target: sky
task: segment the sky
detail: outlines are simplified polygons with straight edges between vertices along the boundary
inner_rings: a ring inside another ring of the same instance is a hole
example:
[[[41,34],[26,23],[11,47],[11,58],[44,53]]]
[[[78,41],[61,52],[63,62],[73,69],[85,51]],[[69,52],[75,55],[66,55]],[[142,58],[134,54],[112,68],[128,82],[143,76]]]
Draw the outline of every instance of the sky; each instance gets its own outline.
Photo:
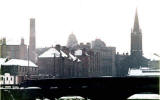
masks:
[[[66,45],[68,37],[72,32],[76,35],[78,42],[90,42],[96,39],[100,39],[104,41],[107,46],[111,46],[116,47],[116,51],[122,53],[130,53],[130,41],[131,29],[133,26],[136,8],[138,9],[138,12],[140,27],[142,29],[143,39],[143,50],[144,56],[149,57],[154,53],[160,54],[160,8],[159,3],[160,5],[160,0],[0,0],[0,38],[6,37],[8,43],[15,43],[19,42],[22,37],[25,39],[25,43],[28,44],[29,38],[29,18],[36,18],[36,47],[46,47],[51,46],[57,44]]]

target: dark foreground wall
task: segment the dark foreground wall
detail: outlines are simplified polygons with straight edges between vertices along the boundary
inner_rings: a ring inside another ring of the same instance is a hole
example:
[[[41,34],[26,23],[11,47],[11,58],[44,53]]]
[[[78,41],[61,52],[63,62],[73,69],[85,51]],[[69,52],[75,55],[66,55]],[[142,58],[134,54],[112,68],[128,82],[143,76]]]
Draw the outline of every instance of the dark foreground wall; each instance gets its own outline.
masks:
[[[31,99],[35,100],[36,97],[42,98],[44,97],[52,99],[67,95],[77,95],[82,96],[86,98],[90,98],[92,100],[125,100],[130,96],[137,93],[149,93],[147,92],[155,93],[159,94],[159,78],[157,77],[104,77],[102,78],[82,78],[62,79],[52,79],[38,80],[34,80],[26,81],[25,83],[21,84],[21,86],[32,87],[41,87],[41,89],[37,90],[29,90],[31,89],[25,90],[20,90],[16,92],[18,93],[19,91],[19,98],[22,97],[23,97],[23,100],[33,100]],[[18,99],[21,100],[22,100],[22,99]]]

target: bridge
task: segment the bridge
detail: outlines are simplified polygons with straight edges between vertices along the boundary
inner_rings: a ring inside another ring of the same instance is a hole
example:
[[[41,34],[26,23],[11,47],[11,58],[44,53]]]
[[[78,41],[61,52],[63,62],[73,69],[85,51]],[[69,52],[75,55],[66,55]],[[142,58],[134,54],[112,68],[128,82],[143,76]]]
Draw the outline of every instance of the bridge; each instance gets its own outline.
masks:
[[[25,93],[31,96],[30,97],[34,98],[37,97],[41,97],[43,96],[51,99],[56,98],[63,96],[70,95],[77,95],[92,99],[93,100],[100,100],[104,98],[110,98],[113,100],[124,100],[134,94],[141,93],[154,93],[159,94],[159,77],[94,77],[90,78],[79,78],[59,79],[50,79],[32,80],[28,80],[21,84],[20,87],[39,87],[42,89],[29,91]]]

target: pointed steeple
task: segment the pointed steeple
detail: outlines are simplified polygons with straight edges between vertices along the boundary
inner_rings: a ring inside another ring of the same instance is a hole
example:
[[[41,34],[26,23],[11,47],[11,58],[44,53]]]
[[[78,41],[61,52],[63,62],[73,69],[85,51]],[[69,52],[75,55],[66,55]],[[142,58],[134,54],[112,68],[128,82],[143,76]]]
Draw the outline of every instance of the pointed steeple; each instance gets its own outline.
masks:
[[[139,21],[138,16],[137,9],[136,7],[136,11],[134,23],[133,32],[140,32]]]
[[[137,10],[136,8],[136,12],[135,17],[133,30],[130,31],[132,31],[131,34],[131,55],[138,55],[142,56],[143,55],[142,46],[142,34],[141,30],[139,26],[139,22]]]

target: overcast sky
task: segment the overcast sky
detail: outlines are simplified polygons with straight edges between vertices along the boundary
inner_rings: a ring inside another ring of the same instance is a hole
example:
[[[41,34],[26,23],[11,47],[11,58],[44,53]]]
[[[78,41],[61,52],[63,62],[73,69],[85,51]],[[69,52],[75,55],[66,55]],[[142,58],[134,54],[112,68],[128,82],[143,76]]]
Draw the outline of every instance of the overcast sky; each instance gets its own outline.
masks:
[[[79,42],[90,42],[98,38],[104,41],[107,46],[113,46],[117,48],[117,52],[123,53],[124,52],[130,52],[130,39],[131,29],[133,26],[136,7],[138,8],[138,13],[140,25],[143,35],[143,47],[144,55],[148,56],[154,53],[160,54],[160,0],[0,0],[0,37],[6,37],[8,42],[15,43],[15,41],[20,41],[21,36],[25,39],[25,43],[28,44],[29,36],[29,18],[36,18],[36,43],[37,47],[42,47],[49,46],[57,44],[66,45],[68,36],[72,31],[76,36]]]

